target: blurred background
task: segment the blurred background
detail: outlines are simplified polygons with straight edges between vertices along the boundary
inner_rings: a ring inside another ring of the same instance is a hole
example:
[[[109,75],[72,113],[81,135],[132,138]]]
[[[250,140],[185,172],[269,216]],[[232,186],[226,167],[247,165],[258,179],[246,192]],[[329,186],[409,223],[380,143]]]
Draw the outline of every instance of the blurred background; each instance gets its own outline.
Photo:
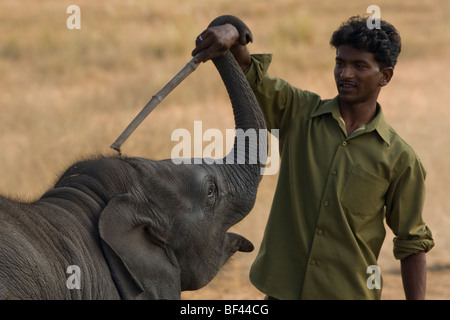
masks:
[[[428,299],[450,299],[449,213],[447,201],[450,182],[449,156],[450,152],[450,93],[448,89],[450,62],[450,1],[444,0],[354,0],[344,1],[322,0],[261,0],[257,1],[233,0],[150,0],[144,1],[122,0],[97,1],[77,0],[0,0],[0,193],[24,201],[34,200],[51,187],[61,172],[74,161],[100,153],[108,155],[116,154],[108,148],[139,111],[190,59],[196,38],[217,15],[228,14],[239,16],[252,30],[255,42],[248,46],[252,53],[274,53],[269,73],[290,81],[293,85],[318,93],[324,98],[332,98],[337,94],[333,78],[334,50],[328,45],[332,32],[351,15],[365,15],[368,6],[375,4],[381,8],[381,17],[396,26],[402,36],[403,46],[393,80],[382,90],[380,101],[388,121],[419,155],[427,171],[427,198],[423,217],[433,233],[437,245],[428,255]],[[211,62],[202,65],[164,100],[125,143],[121,149],[125,155],[147,157],[155,160],[170,158],[172,148],[179,142],[171,142],[171,133],[178,128],[193,129],[194,120],[203,120],[203,131],[213,127],[224,131],[235,127],[232,112],[225,89]],[[248,279],[248,271],[257,253],[267,219],[277,178],[273,176],[264,176],[254,209],[235,229],[255,244],[255,252],[248,254],[238,252],[211,283],[200,291],[182,293],[183,299],[260,299],[264,296],[251,285]],[[388,231],[379,262],[383,278],[383,299],[404,299],[398,261],[392,255],[392,233]],[[70,15],[65,10],[74,3],[81,8],[81,30],[69,30],[65,24]]]

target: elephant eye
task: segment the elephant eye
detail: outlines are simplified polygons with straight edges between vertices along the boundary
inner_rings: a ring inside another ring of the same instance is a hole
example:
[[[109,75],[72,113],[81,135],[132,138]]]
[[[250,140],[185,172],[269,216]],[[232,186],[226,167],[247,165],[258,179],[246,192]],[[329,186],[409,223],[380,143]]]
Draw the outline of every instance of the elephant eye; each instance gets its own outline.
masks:
[[[211,199],[215,197],[216,193],[216,186],[214,182],[208,182],[208,186],[207,195],[208,199]]]

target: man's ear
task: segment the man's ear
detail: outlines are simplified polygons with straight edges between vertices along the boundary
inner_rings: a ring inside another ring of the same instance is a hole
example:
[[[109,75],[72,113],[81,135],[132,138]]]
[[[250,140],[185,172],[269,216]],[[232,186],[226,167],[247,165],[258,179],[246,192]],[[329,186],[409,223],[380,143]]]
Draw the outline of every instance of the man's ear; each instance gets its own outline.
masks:
[[[145,214],[144,210],[149,210],[145,206],[139,205],[131,195],[121,195],[112,199],[103,210],[99,219],[99,231],[106,259],[111,271],[112,277],[123,299],[180,299],[180,271],[174,254],[167,245],[167,239],[165,238],[169,231],[163,228],[170,227],[161,219],[153,221],[151,214]]]
[[[386,86],[390,81],[393,76],[394,70],[392,67],[387,67],[381,70],[382,76],[381,80],[379,85],[382,87]]]

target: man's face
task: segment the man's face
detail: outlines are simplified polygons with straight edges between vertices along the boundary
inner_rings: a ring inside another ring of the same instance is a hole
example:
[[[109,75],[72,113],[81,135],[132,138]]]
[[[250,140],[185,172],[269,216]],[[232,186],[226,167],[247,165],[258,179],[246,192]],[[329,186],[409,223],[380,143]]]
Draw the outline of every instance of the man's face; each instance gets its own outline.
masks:
[[[340,101],[351,104],[372,101],[376,101],[382,85],[386,85],[389,80],[385,81],[385,74],[380,70],[378,62],[374,59],[374,55],[366,51],[357,49],[349,45],[342,45],[337,48],[336,55],[336,62],[334,72],[335,79],[339,95]]]

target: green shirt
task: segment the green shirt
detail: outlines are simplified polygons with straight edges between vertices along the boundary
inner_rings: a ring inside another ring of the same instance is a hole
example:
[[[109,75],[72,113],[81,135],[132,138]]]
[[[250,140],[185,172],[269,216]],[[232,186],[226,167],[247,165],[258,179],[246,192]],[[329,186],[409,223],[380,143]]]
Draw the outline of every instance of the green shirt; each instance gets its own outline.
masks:
[[[296,88],[278,78],[271,78],[266,74],[272,55],[252,55],[252,65],[246,72],[247,78],[255,93],[266,120],[269,129],[279,129],[279,149],[281,157],[279,176],[271,210],[259,253],[251,268],[250,279],[257,288],[268,295],[280,299],[380,299],[382,290],[367,284],[372,282],[373,266],[377,266],[377,260],[385,235],[384,218],[395,235],[394,243],[394,258],[401,259],[421,251],[429,251],[434,244],[430,231],[421,219],[425,192],[425,171],[419,159],[411,148],[391,127],[385,120],[379,104],[377,114],[371,122],[348,136],[340,112],[337,98],[325,100],[314,93]]]

